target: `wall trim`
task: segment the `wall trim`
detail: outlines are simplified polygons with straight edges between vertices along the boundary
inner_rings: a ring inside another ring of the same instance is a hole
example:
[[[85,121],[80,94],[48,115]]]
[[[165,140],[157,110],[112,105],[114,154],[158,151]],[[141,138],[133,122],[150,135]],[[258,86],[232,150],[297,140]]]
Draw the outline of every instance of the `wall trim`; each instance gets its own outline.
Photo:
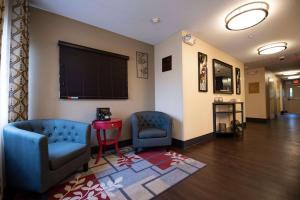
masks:
[[[184,149],[191,147],[191,146],[206,142],[213,140],[215,137],[214,132],[207,134],[194,138],[184,141],[173,138],[172,141],[172,146]],[[119,141],[119,146],[120,148],[133,145],[132,144],[132,139],[128,139],[128,140]],[[98,145],[91,147],[91,154],[97,154],[98,152]],[[103,151],[112,150],[114,149],[114,145],[108,145],[110,146],[106,146]]]
[[[246,122],[250,122],[263,123],[268,123],[269,121],[269,119],[259,118],[253,118],[247,117],[246,120]]]
[[[212,131],[212,133],[210,133],[193,138],[185,141],[180,140],[173,138],[172,142],[172,146],[178,147],[184,149],[191,147],[191,146],[206,142],[210,141],[214,139],[215,139],[215,135]]]

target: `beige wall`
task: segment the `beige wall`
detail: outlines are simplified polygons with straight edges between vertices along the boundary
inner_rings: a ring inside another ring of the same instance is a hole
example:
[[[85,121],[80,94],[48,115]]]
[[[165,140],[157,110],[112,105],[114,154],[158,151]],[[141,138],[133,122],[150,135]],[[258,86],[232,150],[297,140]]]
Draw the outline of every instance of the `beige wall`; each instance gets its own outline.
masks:
[[[183,140],[182,130],[183,128],[183,107],[182,84],[182,66],[181,37],[180,33],[176,33],[164,41],[159,44],[155,45],[155,109],[166,113],[172,116],[173,120],[173,137],[180,140]],[[162,72],[162,58],[172,55],[172,70],[170,71]]]
[[[124,125],[122,139],[130,139],[129,120],[130,114],[137,111],[150,110],[154,110],[154,47],[150,45],[107,31],[57,15],[46,12],[38,9],[30,8],[31,13],[30,32],[29,79],[29,116],[31,119],[40,118],[62,118],[76,120],[90,123],[95,117],[96,107],[110,107],[113,117],[117,117],[122,118]],[[129,100],[82,100],[72,101],[59,99],[59,57],[58,40],[65,41],[94,48],[112,52],[129,56],[128,67],[128,82]],[[149,79],[140,79],[136,78],[136,51],[147,52],[149,56]]]
[[[182,42],[183,80],[183,88],[184,128],[184,140],[190,139],[213,132],[213,121],[212,104],[215,97],[222,97],[224,101],[228,101],[232,99],[236,99],[239,101],[245,102],[244,75],[244,64],[231,56],[196,37],[196,44],[192,46],[186,44]],[[220,60],[233,66],[234,93],[233,95],[219,94],[213,94],[213,79],[212,60],[213,58]],[[198,92],[198,51],[207,54],[208,58],[208,92]],[[241,69],[241,95],[235,95],[235,69],[236,67]],[[229,124],[229,121],[227,117],[217,119]],[[240,117],[237,118],[241,121]]]
[[[256,118],[267,119],[267,109],[266,84],[265,69],[263,68],[257,68],[255,69],[247,69],[245,72],[245,88],[246,94],[245,92],[246,106],[246,117],[252,118]],[[254,82],[259,82],[259,93],[249,93],[249,83],[253,83]]]
[[[186,140],[190,139],[213,132],[213,122],[212,103],[215,96],[222,96],[224,100],[236,99],[245,100],[244,81],[244,67],[243,63],[218,49],[197,38],[196,45],[192,46],[187,45],[182,42],[182,34],[185,32],[178,32],[161,43],[155,46],[155,95],[156,109],[163,111],[175,118],[175,132],[174,137],[181,140]],[[242,95],[217,95],[213,94],[212,63],[213,58],[219,59],[241,69]],[[202,52],[208,55],[208,92],[204,93],[198,92],[198,52]],[[164,72],[161,71],[161,58],[172,55],[173,60],[172,71]]]

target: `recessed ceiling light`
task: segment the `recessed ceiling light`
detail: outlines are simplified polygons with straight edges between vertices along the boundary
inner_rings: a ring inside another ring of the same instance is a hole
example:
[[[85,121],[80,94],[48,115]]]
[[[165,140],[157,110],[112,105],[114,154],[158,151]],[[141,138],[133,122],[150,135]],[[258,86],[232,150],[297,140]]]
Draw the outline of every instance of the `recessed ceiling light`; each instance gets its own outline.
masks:
[[[300,75],[296,75],[294,76],[289,76],[288,78],[289,80],[296,79],[300,78]]]
[[[227,29],[236,31],[239,30],[243,30],[254,26],[258,24],[264,20],[268,15],[268,12],[269,6],[267,3],[263,2],[254,2],[246,4],[245,4],[235,9],[228,14],[225,19],[226,27]]]
[[[268,44],[263,46],[258,49],[258,54],[260,55],[264,55],[277,53],[286,49],[287,47],[287,43],[285,42],[276,42],[278,43],[274,43]]]
[[[160,22],[162,20],[158,17],[153,17],[152,19],[151,17],[151,22],[154,24],[156,24]]]

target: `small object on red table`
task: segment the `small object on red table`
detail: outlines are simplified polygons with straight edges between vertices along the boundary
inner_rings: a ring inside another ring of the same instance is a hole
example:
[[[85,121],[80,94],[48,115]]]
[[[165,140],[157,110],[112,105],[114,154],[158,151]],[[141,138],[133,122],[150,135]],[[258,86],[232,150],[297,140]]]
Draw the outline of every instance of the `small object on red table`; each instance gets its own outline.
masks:
[[[114,144],[116,152],[120,158],[123,155],[121,154],[118,146],[118,142],[121,135],[122,125],[122,121],[121,119],[113,118],[112,119],[108,121],[104,121],[96,120],[92,122],[92,126],[95,130],[96,128],[96,133],[99,146],[99,148],[97,158],[95,164],[97,164],[99,160],[102,156],[102,153],[103,145],[110,145]],[[111,129],[114,128],[118,129],[118,132],[116,137],[112,139],[106,139],[106,131],[107,129]],[[101,137],[101,128],[103,131],[103,135],[104,137],[102,141]]]

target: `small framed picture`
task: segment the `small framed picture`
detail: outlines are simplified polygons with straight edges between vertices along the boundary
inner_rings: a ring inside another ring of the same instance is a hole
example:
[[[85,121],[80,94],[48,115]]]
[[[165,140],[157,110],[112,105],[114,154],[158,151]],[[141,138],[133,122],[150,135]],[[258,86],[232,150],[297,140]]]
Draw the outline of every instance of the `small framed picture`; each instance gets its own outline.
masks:
[[[208,90],[208,81],[207,72],[208,74],[207,65],[207,55],[203,53],[199,52],[198,53],[198,88],[199,92],[207,92]]]
[[[164,72],[172,70],[172,56],[170,56],[172,55],[168,56],[162,59],[162,72]]]
[[[136,62],[137,78],[149,79],[148,78],[148,54],[146,53],[140,52],[136,52]]]
[[[240,95],[241,93],[241,80],[240,69],[239,68],[235,68],[236,82],[236,94]]]
[[[259,82],[252,82],[248,84],[249,95],[250,94],[255,94],[260,93],[259,89],[260,87]]]

